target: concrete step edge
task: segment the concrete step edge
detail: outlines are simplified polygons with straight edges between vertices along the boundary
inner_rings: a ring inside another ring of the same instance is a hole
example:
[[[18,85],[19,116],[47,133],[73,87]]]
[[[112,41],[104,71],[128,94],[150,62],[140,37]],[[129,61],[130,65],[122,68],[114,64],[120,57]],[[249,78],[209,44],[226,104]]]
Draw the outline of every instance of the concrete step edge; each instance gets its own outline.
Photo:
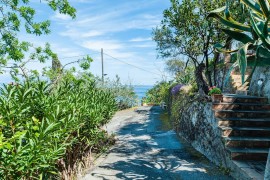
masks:
[[[240,103],[226,102],[222,102],[218,103],[213,103],[213,105],[234,105],[249,106],[270,106],[270,104],[256,103]]]
[[[226,148],[232,153],[261,153],[265,154],[263,153],[267,153],[269,152],[269,148]]]
[[[235,136],[227,137],[225,136],[221,136],[227,141],[259,141],[261,142],[270,141],[270,138],[264,137],[251,137]]]
[[[232,126],[228,127],[224,126],[219,126],[219,128],[221,128],[223,130],[230,130],[245,131],[270,131],[270,127],[239,127],[235,126],[231,127]]]
[[[268,110],[218,110],[212,109],[213,111],[218,112],[226,112],[241,113],[270,113],[270,111]]]
[[[254,122],[270,122],[270,118],[220,118],[216,117],[217,120],[222,121],[244,121],[251,122],[249,121]]]
[[[246,99],[269,99],[266,97],[259,97],[255,96],[243,95],[229,94],[223,94],[223,98],[231,98]]]

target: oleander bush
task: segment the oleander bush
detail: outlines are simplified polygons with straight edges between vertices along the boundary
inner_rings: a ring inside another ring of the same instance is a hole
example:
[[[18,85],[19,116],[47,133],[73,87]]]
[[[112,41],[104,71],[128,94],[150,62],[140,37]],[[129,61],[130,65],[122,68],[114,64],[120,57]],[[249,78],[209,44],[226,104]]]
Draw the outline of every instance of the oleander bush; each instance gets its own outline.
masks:
[[[100,127],[107,122],[113,115],[117,108],[115,98],[110,92],[97,87],[94,81],[83,76],[79,76],[72,78],[63,78],[56,86],[49,82],[38,79],[38,78],[26,81],[4,85],[0,89],[0,179],[66,179],[70,177],[78,161],[80,161],[85,154],[108,141],[107,134]]]
[[[144,98],[144,102],[150,104],[159,104],[163,102],[168,103],[169,95],[170,97],[170,92],[171,84],[168,82],[162,81],[160,82],[159,82],[146,92],[146,97]]]

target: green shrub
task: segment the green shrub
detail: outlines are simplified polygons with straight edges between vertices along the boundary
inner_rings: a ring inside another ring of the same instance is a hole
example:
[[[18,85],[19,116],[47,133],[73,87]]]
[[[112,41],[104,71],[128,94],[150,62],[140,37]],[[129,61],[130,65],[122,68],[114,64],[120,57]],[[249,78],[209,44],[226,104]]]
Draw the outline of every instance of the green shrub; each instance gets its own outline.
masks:
[[[146,92],[146,98],[144,99],[145,103],[161,104],[160,103],[162,102],[166,102],[167,104],[170,94],[170,87],[171,87],[170,83],[166,82],[159,82],[152,88]]]
[[[221,89],[214,86],[209,88],[209,93],[207,94],[211,96],[213,94],[221,94],[222,93]]]
[[[64,171],[68,168],[74,168],[75,163],[83,157],[85,153],[94,146],[99,144],[100,139],[104,139],[104,132],[100,130],[100,126],[108,122],[116,110],[116,104],[115,97],[108,91],[97,88],[94,81],[84,78],[76,77],[78,78],[64,78],[57,86],[53,86],[46,81],[34,80],[17,84],[4,85],[0,90],[0,176],[4,179],[54,179],[59,176],[59,172]]]

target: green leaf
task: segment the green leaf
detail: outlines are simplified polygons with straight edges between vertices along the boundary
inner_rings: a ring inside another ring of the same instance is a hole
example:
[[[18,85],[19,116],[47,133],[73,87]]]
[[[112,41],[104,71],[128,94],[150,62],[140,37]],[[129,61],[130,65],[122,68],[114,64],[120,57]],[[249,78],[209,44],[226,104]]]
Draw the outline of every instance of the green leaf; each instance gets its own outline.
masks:
[[[267,1],[265,0],[258,0],[258,1],[260,5],[264,15],[265,15],[266,18],[269,18],[270,13],[269,10],[269,5]]]
[[[268,31],[269,33],[268,28],[268,24],[270,16],[269,19],[268,17],[265,23],[264,22],[263,33],[265,37],[268,37]]]
[[[206,17],[209,18],[214,18],[224,25],[230,28],[236,29],[242,31],[246,31],[251,32],[251,28],[250,27],[240,23],[233,21],[233,22],[228,20],[221,16],[215,13],[211,13]]]
[[[264,25],[263,22],[258,22],[258,24],[255,22],[253,14],[250,11],[250,21],[253,29],[256,34],[260,39],[266,47],[270,49],[270,43],[268,42],[267,42],[266,38],[263,33],[264,29]]]
[[[225,6],[218,8],[210,12],[211,13],[220,13],[226,10],[227,7]]]
[[[218,51],[216,52],[225,53],[231,53],[239,51],[237,50],[228,50],[224,49],[224,46],[218,43],[214,45],[214,48]]]
[[[270,50],[261,46],[259,46],[256,51],[256,54],[258,58],[261,58],[268,59],[266,58],[270,59]]]
[[[263,12],[261,10],[260,5],[256,2],[252,0],[239,0],[242,2],[249,8],[250,8],[256,12],[262,15],[263,15]]]
[[[226,29],[223,29],[221,30],[232,38],[243,43],[244,44],[251,42],[253,42],[253,39],[247,35],[243,33],[239,32]]]
[[[43,133],[45,137],[46,136],[47,136],[49,132],[55,128],[55,127],[59,125],[59,123],[50,123],[52,124],[48,124],[50,125],[45,129]]]
[[[235,63],[233,63],[231,67],[229,69],[226,75],[224,83],[226,85],[229,81],[231,73],[233,70],[234,69],[236,68],[238,64],[237,63],[236,61]]]
[[[246,57],[248,46],[251,44],[249,43],[246,44],[242,47],[241,47],[237,53],[237,63],[239,67],[240,72],[241,74],[242,84],[244,84],[245,80],[245,76],[247,65],[247,55]]]
[[[231,56],[230,62],[233,63],[237,61],[237,53],[232,53]]]

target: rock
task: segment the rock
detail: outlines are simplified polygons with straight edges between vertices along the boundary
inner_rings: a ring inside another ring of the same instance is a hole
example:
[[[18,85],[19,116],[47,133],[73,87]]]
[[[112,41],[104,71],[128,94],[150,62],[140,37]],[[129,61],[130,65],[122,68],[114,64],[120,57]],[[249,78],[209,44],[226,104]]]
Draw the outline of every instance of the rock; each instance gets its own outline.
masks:
[[[270,180],[270,150],[269,148],[268,158],[265,170],[265,173],[264,180]]]

